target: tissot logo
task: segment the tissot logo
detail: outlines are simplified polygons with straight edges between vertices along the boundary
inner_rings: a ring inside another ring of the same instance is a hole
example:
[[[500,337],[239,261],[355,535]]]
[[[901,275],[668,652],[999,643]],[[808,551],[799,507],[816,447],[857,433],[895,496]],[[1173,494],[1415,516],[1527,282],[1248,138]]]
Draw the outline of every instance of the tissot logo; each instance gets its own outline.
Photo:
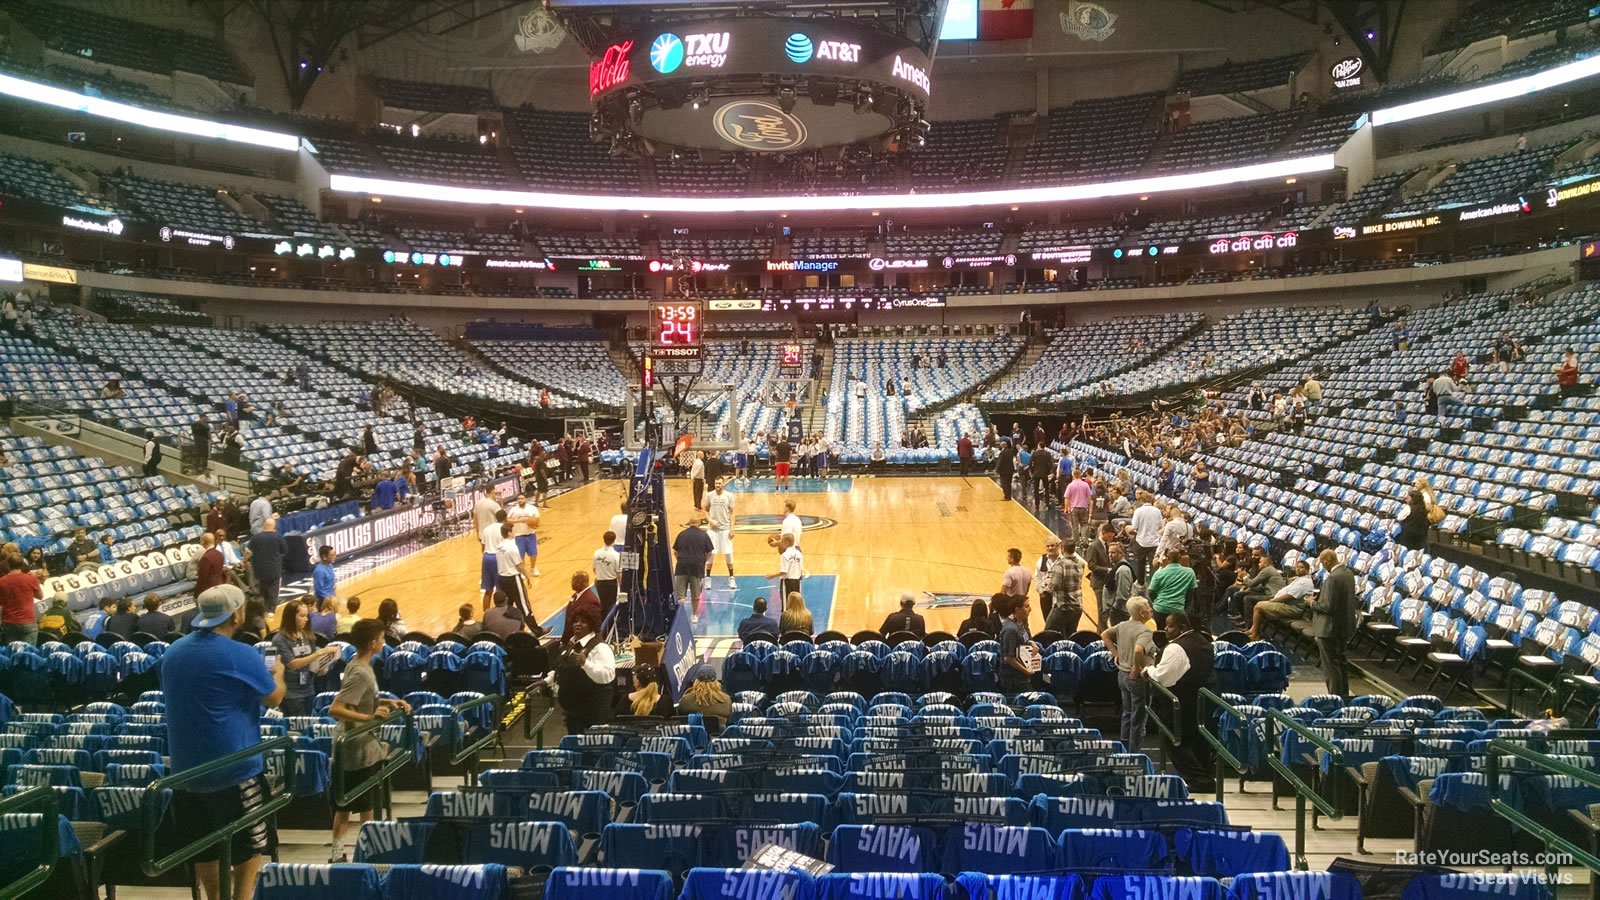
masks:
[[[807,138],[807,129],[803,121],[770,102],[754,100],[742,100],[727,104],[718,109],[714,117],[714,127],[719,136],[734,146],[746,149],[776,152],[791,150],[802,146]]]

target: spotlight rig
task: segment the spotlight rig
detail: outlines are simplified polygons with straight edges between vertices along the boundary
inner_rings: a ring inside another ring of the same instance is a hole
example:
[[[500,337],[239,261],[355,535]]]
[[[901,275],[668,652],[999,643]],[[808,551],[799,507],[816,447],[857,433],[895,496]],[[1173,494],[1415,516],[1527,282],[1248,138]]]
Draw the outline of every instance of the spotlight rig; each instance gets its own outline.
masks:
[[[619,156],[684,152],[775,153],[863,145],[882,150],[921,146],[928,134],[927,111],[942,3],[937,0],[863,0],[859,2],[789,3],[778,0],[545,0],[546,7],[590,54],[591,138]]]

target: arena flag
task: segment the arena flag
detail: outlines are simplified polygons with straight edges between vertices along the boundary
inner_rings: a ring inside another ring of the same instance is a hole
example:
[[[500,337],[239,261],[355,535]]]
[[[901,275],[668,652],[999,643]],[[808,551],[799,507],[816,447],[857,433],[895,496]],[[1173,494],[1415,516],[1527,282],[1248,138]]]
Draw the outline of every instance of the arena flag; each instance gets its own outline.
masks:
[[[984,41],[1027,39],[1033,37],[1034,17],[1034,0],[979,0],[978,39]]]

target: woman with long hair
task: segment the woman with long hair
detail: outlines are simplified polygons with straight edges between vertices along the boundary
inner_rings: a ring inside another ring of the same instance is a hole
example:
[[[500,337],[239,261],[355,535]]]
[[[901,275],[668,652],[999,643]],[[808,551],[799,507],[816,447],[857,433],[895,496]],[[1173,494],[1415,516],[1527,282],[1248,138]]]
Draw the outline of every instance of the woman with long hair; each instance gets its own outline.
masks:
[[[1429,524],[1427,498],[1421,489],[1413,488],[1409,494],[1406,507],[1397,518],[1398,529],[1394,537],[1394,541],[1409,549],[1416,550],[1423,549],[1426,544]]]
[[[958,627],[956,632],[957,636],[972,632],[978,632],[994,638],[996,634],[993,620],[986,602],[981,598],[975,598],[971,604],[968,617]]]
[[[315,690],[315,670],[339,652],[336,648],[328,647],[318,650],[310,622],[310,605],[296,601],[283,605],[279,631],[271,638],[284,670],[286,692],[280,708],[286,716],[310,716]]]
[[[787,634],[793,631],[802,632],[809,635],[814,633],[813,617],[809,609],[805,606],[801,593],[797,591],[791,591],[787,596],[780,619],[779,626],[780,634]]]
[[[397,601],[391,598],[387,598],[380,602],[376,618],[385,626],[385,634],[397,640],[401,639],[409,630],[400,614]]]
[[[715,669],[703,662],[690,669],[686,676],[687,684],[676,709],[680,714],[699,713],[708,718],[708,727],[719,726],[728,720],[732,712],[732,701],[718,679]]]

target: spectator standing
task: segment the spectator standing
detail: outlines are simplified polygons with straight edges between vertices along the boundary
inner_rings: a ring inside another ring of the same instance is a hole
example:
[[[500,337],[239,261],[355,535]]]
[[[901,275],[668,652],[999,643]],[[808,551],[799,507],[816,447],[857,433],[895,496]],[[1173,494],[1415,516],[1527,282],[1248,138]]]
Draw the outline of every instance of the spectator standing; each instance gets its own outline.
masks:
[[[1034,675],[1041,670],[1039,651],[1032,641],[1027,625],[1031,607],[1025,595],[1017,601],[1007,617],[1002,620],[999,639],[1000,647],[999,680],[1001,689],[1008,697],[1030,690]]]
[[[329,664],[340,651],[332,646],[318,650],[310,623],[310,606],[298,601],[285,604],[279,629],[271,640],[283,667],[286,692],[280,707],[286,716],[311,716],[316,668]]]
[[[277,706],[287,693],[281,662],[269,669],[255,647],[233,640],[243,623],[245,597],[237,587],[223,583],[200,593],[191,632],[171,645],[160,661],[159,675],[166,694],[167,747],[172,771],[179,774],[254,746],[260,742],[260,708]],[[189,782],[173,793],[174,842],[186,845],[231,826],[266,803],[271,793],[262,757],[253,757]],[[270,817],[231,836],[232,897],[247,900],[253,896],[256,872],[276,845],[275,825]],[[218,851],[214,846],[195,857],[194,868],[209,900],[219,897]]]
[[[592,615],[597,627],[603,622],[599,614],[600,606],[598,595],[591,585],[589,574],[581,569],[572,573],[569,584],[572,590],[565,612],[565,620],[570,623],[575,616],[582,614]]]
[[[1169,615],[1165,626],[1168,642],[1156,664],[1145,669],[1145,676],[1168,688],[1177,698],[1179,707],[1179,744],[1168,747],[1168,755],[1177,771],[1194,792],[1203,793],[1215,790],[1214,770],[1210,763],[1209,751],[1199,735],[1199,689],[1210,684],[1215,666],[1211,639],[1181,611]]]
[[[1012,443],[1003,439],[1000,443],[1000,449],[996,459],[995,467],[997,479],[1002,490],[1004,502],[1012,500],[1012,487],[1015,474],[1016,452]]]
[[[1409,549],[1420,550],[1426,546],[1429,523],[1429,505],[1423,492],[1417,488],[1409,492],[1406,505],[1397,519],[1398,529],[1394,537],[1394,541]]]
[[[1579,382],[1580,366],[1576,350],[1569,346],[1565,352],[1563,358],[1556,369],[1557,382],[1560,394],[1565,397],[1574,395],[1577,391]]]
[[[196,459],[197,471],[204,472],[209,469],[209,460],[211,436],[211,427],[206,413],[200,412],[191,426],[191,437],[193,442]]]
[[[43,588],[38,578],[28,570],[21,557],[8,554],[0,558],[0,595],[0,644],[8,644],[14,641],[37,644],[39,630],[36,601],[43,599]]]
[[[195,588],[197,595],[213,587],[226,583],[228,578],[224,555],[216,545],[216,539],[211,532],[202,534],[200,542],[203,552],[199,558]]]
[[[1148,590],[1155,619],[1159,627],[1164,627],[1168,616],[1182,611],[1186,608],[1189,591],[1197,586],[1197,577],[1192,569],[1182,563],[1182,552],[1174,551],[1166,555],[1166,564],[1151,577]]]
[[[965,478],[971,473],[974,457],[974,449],[973,442],[969,434],[963,433],[957,442],[957,452],[961,477]]]
[[[379,447],[375,435],[374,429],[371,424],[367,424],[363,429],[361,437],[362,442],[363,454],[370,458],[379,456]]]
[[[1143,741],[1148,698],[1148,689],[1142,673],[1155,654],[1153,633],[1149,626],[1152,614],[1149,601],[1142,597],[1131,597],[1127,602],[1128,619],[1104,630],[1101,637],[1107,649],[1111,651],[1118,671],[1118,681],[1121,697],[1120,737],[1129,753],[1139,753]]]
[[[1008,548],[1007,553],[1008,568],[1003,572],[1000,592],[1013,597],[1027,597],[1032,585],[1032,575],[1021,564],[1022,555],[1019,548]]]
[[[1079,546],[1089,532],[1094,495],[1094,490],[1089,471],[1083,471],[1075,478],[1069,478],[1063,492],[1063,511],[1066,516],[1071,529],[1068,539]]]
[[[697,516],[686,523],[673,542],[674,560],[674,588],[679,601],[689,606],[693,622],[706,579],[714,543],[703,527],[704,519]]]
[[[264,605],[270,614],[278,605],[283,573],[283,565],[288,552],[287,542],[277,531],[277,518],[269,515],[262,522],[259,528],[253,527],[248,542],[251,569]],[[318,600],[332,600],[331,594]]]
[[[1154,504],[1152,495],[1142,490],[1137,493],[1138,505],[1133,512],[1130,522],[1134,532],[1134,540],[1132,548],[1132,561],[1136,581],[1146,583],[1152,571],[1152,563],[1157,557],[1157,548],[1160,541],[1164,522],[1161,512]]]
[[[384,627],[375,620],[361,620],[350,635],[357,654],[345,668],[340,688],[329,709],[329,715],[339,722],[335,738],[370,720],[386,718],[396,710],[410,712],[410,706],[403,700],[380,699],[372,658],[384,645]],[[359,785],[372,777],[387,755],[384,745],[376,734],[368,733],[344,745],[334,761],[345,773],[344,780],[346,785]],[[373,790],[336,805],[331,832],[330,863],[346,863],[343,840],[352,817],[365,818],[373,809],[373,801],[377,792]]]
[[[1084,566],[1078,556],[1068,548],[1062,548],[1057,541],[1056,552],[1043,576],[1051,586],[1050,591],[1053,602],[1051,612],[1045,616],[1045,629],[1057,632],[1065,637],[1077,632],[1083,614],[1082,603],[1082,584],[1084,577]]]
[[[740,640],[747,644],[753,640],[756,635],[770,635],[776,637],[780,635],[779,625],[777,621],[767,614],[768,604],[766,598],[757,597],[752,601],[751,614],[741,621],[737,627],[736,632]]]
[[[567,621],[564,635],[559,645],[554,671],[558,692],[558,701],[562,708],[569,734],[583,734],[592,727],[610,721],[614,700],[615,658],[612,649],[599,632],[598,608],[574,607]]]
[[[273,514],[272,502],[264,493],[253,498],[248,508],[249,529],[252,535],[263,530],[265,523]]]
[[[324,599],[333,599],[336,595],[337,578],[334,564],[336,556],[333,547],[329,545],[322,545],[319,549],[319,559],[313,570],[313,593],[319,605]]]
[[[1331,549],[1325,549],[1318,555],[1318,561],[1327,572],[1320,593],[1310,601],[1311,625],[1308,632],[1318,644],[1327,690],[1340,697],[1349,697],[1346,657],[1346,648],[1355,631],[1357,603],[1357,589],[1354,571],[1339,561],[1337,553]]]
[[[1133,597],[1135,584],[1132,564],[1127,560],[1121,543],[1112,543],[1109,548],[1111,563],[1111,571],[1107,581],[1104,594],[1098,595],[1106,622],[1117,623],[1130,617],[1126,607],[1127,602]]]
[[[692,458],[688,468],[688,476],[691,482],[694,509],[698,510],[702,509],[706,483],[705,478],[705,463],[703,454],[695,451],[690,451]]]
[[[919,641],[926,636],[926,624],[923,616],[915,612],[916,597],[911,591],[902,593],[898,610],[888,615],[880,628],[880,633],[886,636],[899,632],[912,632]]]
[[[592,568],[596,592],[600,599],[603,620],[617,601],[619,588],[620,564],[620,553],[615,549],[616,537],[615,532],[607,531],[602,538],[602,545],[592,554]]]
[[[162,461],[162,449],[153,432],[146,434],[146,439],[143,450],[143,473],[145,477],[152,477],[158,474],[160,465]]]

